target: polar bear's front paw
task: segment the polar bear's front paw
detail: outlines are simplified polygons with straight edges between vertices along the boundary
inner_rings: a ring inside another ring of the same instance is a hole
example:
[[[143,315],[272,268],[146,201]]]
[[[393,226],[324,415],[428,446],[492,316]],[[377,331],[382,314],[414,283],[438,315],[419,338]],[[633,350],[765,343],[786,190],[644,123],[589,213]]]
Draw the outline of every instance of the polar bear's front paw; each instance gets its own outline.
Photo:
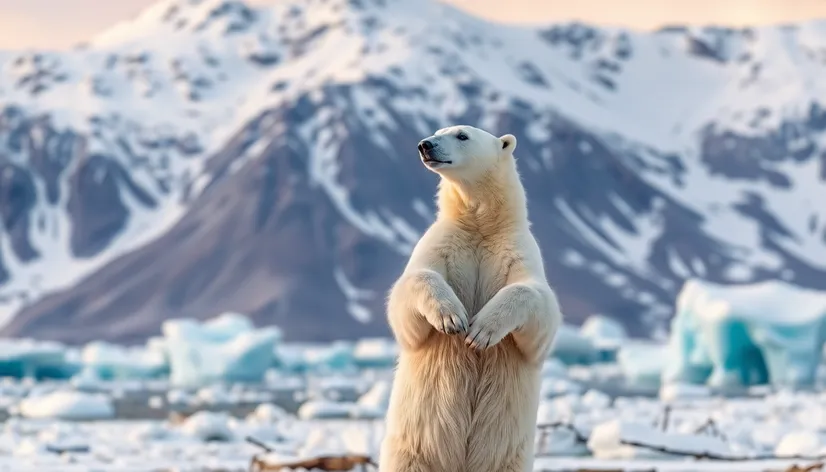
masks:
[[[468,327],[467,314],[463,305],[457,300],[436,301],[433,311],[427,318],[430,323],[436,330],[449,335],[461,334],[467,332]]]
[[[500,316],[477,316],[471,321],[468,333],[465,339],[466,344],[477,351],[482,351],[500,342],[509,333]]]

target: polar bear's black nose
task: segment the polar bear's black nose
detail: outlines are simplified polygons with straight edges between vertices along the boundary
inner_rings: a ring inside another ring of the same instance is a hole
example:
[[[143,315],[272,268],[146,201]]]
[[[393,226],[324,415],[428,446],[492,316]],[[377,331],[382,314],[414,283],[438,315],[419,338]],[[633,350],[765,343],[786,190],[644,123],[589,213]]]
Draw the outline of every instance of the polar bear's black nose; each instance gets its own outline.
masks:
[[[425,140],[420,141],[420,142],[418,146],[419,151],[423,153],[432,149],[433,149],[434,145],[429,141],[425,139]]]

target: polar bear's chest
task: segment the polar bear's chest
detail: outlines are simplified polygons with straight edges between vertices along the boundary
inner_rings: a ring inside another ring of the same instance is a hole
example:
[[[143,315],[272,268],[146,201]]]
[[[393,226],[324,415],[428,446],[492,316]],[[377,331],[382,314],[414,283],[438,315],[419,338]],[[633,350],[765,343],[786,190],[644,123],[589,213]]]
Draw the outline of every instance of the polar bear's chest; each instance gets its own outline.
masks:
[[[505,285],[509,265],[507,251],[501,252],[495,252],[481,244],[473,246],[453,249],[447,257],[447,281],[467,309],[470,317],[476,313]]]

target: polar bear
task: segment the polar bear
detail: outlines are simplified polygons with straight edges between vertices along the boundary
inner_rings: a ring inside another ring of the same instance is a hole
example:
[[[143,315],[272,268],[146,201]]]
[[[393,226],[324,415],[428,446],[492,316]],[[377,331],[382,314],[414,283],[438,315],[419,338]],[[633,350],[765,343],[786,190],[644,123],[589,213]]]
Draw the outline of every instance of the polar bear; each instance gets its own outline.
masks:
[[[445,128],[418,143],[420,158],[428,169],[440,175],[437,218],[415,246],[400,278],[393,284],[387,299],[388,323],[400,347],[378,466],[382,472],[531,472],[542,365],[563,317],[555,294],[546,281],[540,249],[531,232],[524,189],[518,174],[513,153],[518,140],[510,134],[498,138],[485,131],[467,125]]]

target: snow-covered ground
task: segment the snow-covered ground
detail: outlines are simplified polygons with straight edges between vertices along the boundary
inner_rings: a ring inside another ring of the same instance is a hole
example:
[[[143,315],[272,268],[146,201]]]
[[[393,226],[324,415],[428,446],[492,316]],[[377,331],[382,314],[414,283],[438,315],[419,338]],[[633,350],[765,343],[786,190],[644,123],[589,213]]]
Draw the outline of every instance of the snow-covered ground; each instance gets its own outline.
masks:
[[[246,470],[254,454],[272,462],[330,454],[363,454],[376,458],[383,431],[383,415],[387,405],[392,368],[367,368],[350,373],[290,373],[271,368],[261,383],[216,383],[196,388],[177,388],[165,380],[60,380],[40,381],[6,378],[0,384],[0,403],[9,415],[0,428],[0,471],[183,471]],[[537,421],[537,470],[593,470],[742,471],[782,470],[794,463],[804,465],[826,454],[826,394],[755,387],[750,396],[732,397],[715,396],[703,386],[665,385],[654,396],[609,394],[587,385],[623,377],[614,363],[568,366],[553,358],[547,361],[543,374],[543,399]],[[261,447],[247,441],[251,437],[277,451],[264,455]]]
[[[123,391],[139,387],[121,382],[102,383],[94,394],[67,382],[44,384],[6,380],[2,387],[3,402],[12,414],[0,428],[0,470],[9,471],[175,471],[246,470],[254,454],[271,461],[344,453],[376,456],[383,432],[382,415],[386,406],[390,371],[370,371],[351,376],[304,376],[286,381],[306,399],[297,414],[279,406],[275,400],[276,378],[260,385],[211,386],[195,391],[169,389],[164,397],[146,395],[146,404],[172,414],[154,419],[123,420],[115,417],[116,405],[123,397]],[[569,388],[546,388],[538,419],[536,470],[607,469],[687,471],[759,471],[809,463],[826,453],[826,393],[766,392],[763,396],[731,398],[715,397],[702,387],[667,386],[660,397],[613,397],[572,380],[558,362],[550,361],[545,371],[546,386],[564,385]],[[355,400],[336,400],[335,391],[356,393]],[[277,451],[264,455],[261,447],[246,440],[251,437]],[[174,403],[191,407],[184,413],[175,413]],[[246,402],[255,405],[246,412],[234,407]]]

